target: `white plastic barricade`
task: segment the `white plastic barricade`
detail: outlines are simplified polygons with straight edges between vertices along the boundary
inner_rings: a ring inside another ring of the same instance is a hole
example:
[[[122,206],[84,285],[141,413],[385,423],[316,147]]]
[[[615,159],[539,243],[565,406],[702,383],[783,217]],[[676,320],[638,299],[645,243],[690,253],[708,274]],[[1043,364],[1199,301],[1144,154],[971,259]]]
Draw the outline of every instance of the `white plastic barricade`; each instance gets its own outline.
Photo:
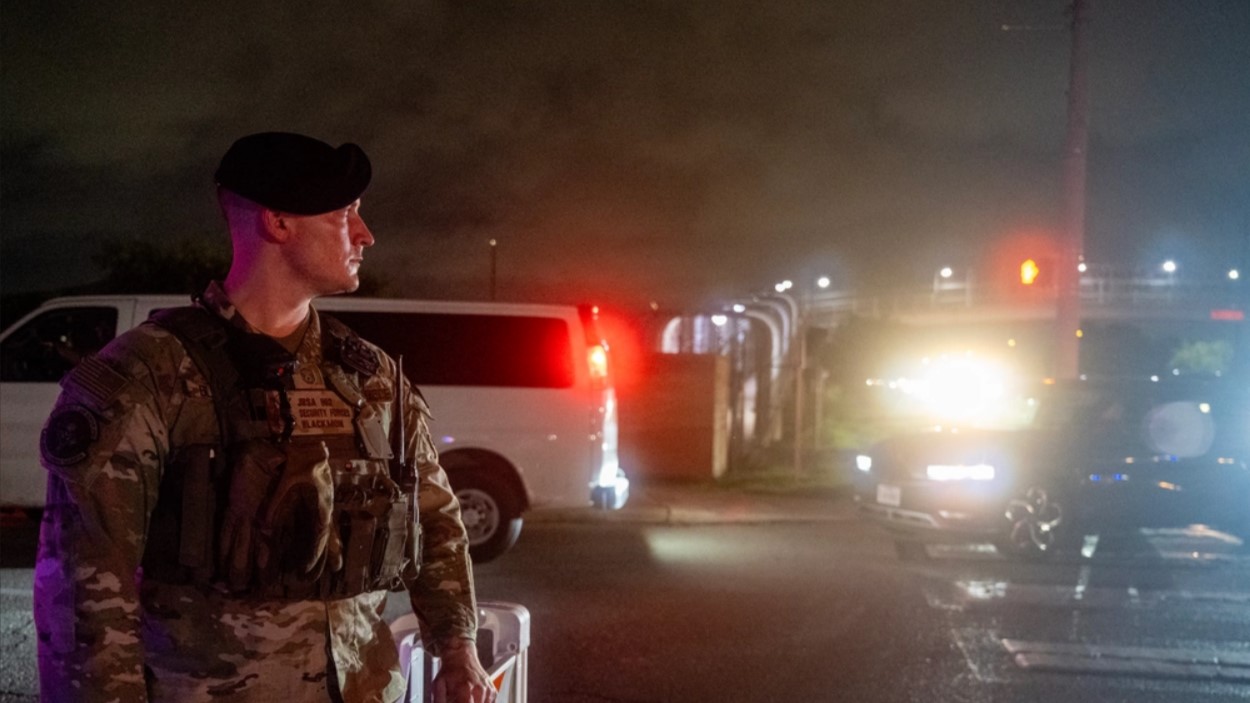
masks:
[[[486,601],[479,602],[477,642],[478,655],[498,693],[498,703],[526,703],[528,680],[528,649],[530,642],[530,614],[524,606],[510,603]],[[394,621],[390,626],[399,651],[401,669],[408,682],[408,692],[405,700],[411,703],[430,703],[433,699],[432,681],[439,668],[438,658],[426,655],[419,632],[419,622],[415,615],[409,614]]]

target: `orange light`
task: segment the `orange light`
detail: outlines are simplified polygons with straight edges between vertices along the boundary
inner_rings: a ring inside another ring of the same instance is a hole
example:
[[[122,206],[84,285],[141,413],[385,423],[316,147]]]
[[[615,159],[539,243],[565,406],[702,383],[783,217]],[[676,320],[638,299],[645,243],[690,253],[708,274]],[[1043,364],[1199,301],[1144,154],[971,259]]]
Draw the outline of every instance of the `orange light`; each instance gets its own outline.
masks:
[[[1038,275],[1040,274],[1040,270],[1036,262],[1031,258],[1024,261],[1020,267],[1020,280],[1023,285],[1033,285],[1037,279]]]

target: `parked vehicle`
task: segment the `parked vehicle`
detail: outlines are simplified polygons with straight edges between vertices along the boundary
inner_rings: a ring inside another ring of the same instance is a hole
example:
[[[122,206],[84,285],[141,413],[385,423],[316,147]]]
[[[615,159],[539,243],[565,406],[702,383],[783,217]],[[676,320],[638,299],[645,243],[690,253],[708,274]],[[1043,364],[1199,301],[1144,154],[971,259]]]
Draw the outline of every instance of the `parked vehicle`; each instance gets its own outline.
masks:
[[[857,458],[856,499],[864,513],[894,531],[901,557],[924,555],[924,543],[975,538],[991,541],[1009,555],[1038,556],[1055,552],[1086,534],[1110,530],[1207,524],[1246,540],[1250,537],[1250,393],[1247,384],[1226,381],[1108,380],[1054,384],[1028,399],[1034,411],[1026,428],[1005,431],[949,429],[888,439]]]
[[[616,401],[606,344],[598,334],[594,308],[554,305],[448,302],[331,297],[315,304],[395,356],[403,355],[406,375],[421,389],[434,411],[432,430],[441,461],[460,500],[474,558],[483,562],[505,552],[519,536],[525,510],[590,505],[619,508],[627,501],[629,483],[618,462]],[[46,480],[38,460],[38,436],[59,392],[58,381],[83,357],[98,350],[117,334],[142,322],[155,310],[186,304],[181,296],[86,296],[51,300],[0,334],[0,505],[12,508],[42,508]]]

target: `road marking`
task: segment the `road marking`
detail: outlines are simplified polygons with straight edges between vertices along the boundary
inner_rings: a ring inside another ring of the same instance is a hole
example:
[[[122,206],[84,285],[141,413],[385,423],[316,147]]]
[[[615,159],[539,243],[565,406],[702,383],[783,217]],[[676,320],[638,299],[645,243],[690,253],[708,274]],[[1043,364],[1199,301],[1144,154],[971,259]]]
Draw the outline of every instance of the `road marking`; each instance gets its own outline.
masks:
[[[1082,601],[1089,583],[1091,572],[1089,565],[1083,565],[1080,570],[1077,582],[1073,595],[1073,599],[1077,601]]]
[[[1140,533],[1149,539],[1167,539],[1186,540],[1197,539],[1216,540],[1234,546],[1242,545],[1242,540],[1235,536],[1200,524],[1179,528],[1141,528]]]
[[[1081,550],[1081,555],[1085,558],[1089,559],[1093,557],[1097,549],[1100,537],[1099,535],[1095,534],[1091,535],[1085,535],[1083,539],[1083,544]]]
[[[949,631],[951,636],[959,650],[963,655],[970,671],[975,680],[981,683],[985,683],[991,680],[982,672],[967,644],[962,633],[959,628],[951,627]]]
[[[1002,580],[968,580],[948,581],[934,577],[923,591],[930,608],[945,610],[963,610],[979,607],[1024,606],[1092,609],[1101,608],[1149,608],[1175,603],[1199,605],[1230,605],[1243,607],[1250,604],[1250,591],[1143,590],[1135,586],[1092,587],[1088,585],[1088,575],[1084,574],[1077,586],[1016,583]]]
[[[1227,682],[1250,683],[1250,651],[1228,649],[1177,649],[1028,641],[1003,639],[1002,644],[1019,668],[1026,670],[1144,676],[1169,678],[1216,680]]]
[[[1099,551],[1102,540],[1100,534],[1085,534],[1079,551],[1081,558],[1091,560],[1097,555],[1111,561],[1146,559],[1185,563],[1200,566],[1222,564],[1241,565],[1250,564],[1250,556],[1233,551],[1243,543],[1238,538],[1202,525],[1194,525],[1187,528],[1169,529],[1140,529],[1139,533],[1149,545],[1149,549],[1126,550],[1107,552],[1106,547]],[[969,543],[936,543],[924,545],[927,556],[934,560],[999,560],[1005,558],[992,544],[969,541]]]

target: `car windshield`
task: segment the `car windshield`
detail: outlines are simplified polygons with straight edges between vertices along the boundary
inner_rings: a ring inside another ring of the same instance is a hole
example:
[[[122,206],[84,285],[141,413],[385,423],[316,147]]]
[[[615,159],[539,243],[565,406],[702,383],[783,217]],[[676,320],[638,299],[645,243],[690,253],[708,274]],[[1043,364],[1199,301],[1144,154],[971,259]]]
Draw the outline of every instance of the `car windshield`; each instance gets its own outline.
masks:
[[[1238,396],[1232,384],[1173,387],[1151,383],[1119,384],[1074,383],[1045,386],[1035,399],[1035,412],[1027,426],[1032,429],[1062,433],[1068,436],[1134,450],[1143,450],[1175,456],[1199,456],[1215,448],[1229,447],[1243,441],[1250,424],[1246,423],[1246,400]]]
[[[1092,432],[1120,429],[1139,419],[1144,411],[1149,407],[1150,401],[1140,393],[1116,393],[1108,389],[1083,385],[1048,386],[1036,399],[1036,411],[1029,426],[1034,429],[1062,431],[1080,427]]]

